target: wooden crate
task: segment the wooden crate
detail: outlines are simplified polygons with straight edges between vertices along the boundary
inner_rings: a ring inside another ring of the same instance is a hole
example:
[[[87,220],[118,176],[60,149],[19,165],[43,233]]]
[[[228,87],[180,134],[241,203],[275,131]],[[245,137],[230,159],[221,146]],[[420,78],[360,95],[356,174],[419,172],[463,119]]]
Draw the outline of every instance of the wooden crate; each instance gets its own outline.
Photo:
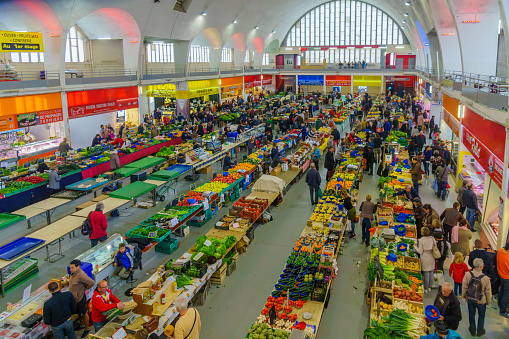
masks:
[[[421,271],[420,259],[418,258],[406,257],[405,255],[404,260],[404,270],[417,273],[420,273]],[[413,263],[417,265],[416,268],[416,269],[409,268],[407,267],[407,263]]]
[[[226,264],[224,264],[214,272],[211,277],[210,280],[211,283],[217,285],[221,285],[224,281],[226,277],[226,271],[227,267]]]

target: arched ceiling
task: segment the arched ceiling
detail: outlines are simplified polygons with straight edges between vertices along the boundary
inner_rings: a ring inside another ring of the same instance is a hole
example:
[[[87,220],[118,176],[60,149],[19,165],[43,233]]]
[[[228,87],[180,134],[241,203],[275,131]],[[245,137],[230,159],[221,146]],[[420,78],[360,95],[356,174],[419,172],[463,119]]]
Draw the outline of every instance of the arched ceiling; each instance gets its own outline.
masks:
[[[35,30],[39,27],[62,26],[65,31],[80,21],[80,28],[91,37],[104,37],[105,33],[117,38],[122,35],[121,30],[131,27],[139,27],[140,35],[165,39],[193,41],[201,32],[210,27],[216,27],[225,41],[237,33],[242,32],[246,37],[247,46],[258,36],[262,36],[267,43],[276,39],[281,42],[293,24],[305,13],[320,4],[327,2],[322,0],[301,1],[289,0],[192,0],[186,14],[173,10],[176,0],[162,0],[156,3],[152,0],[77,0],[73,1],[51,0],[5,0],[0,2],[4,13],[10,13],[5,20],[0,20],[1,27],[5,29],[20,29]],[[405,19],[404,14],[412,12],[410,6],[405,6],[403,0],[364,0],[364,1],[385,11],[399,24]],[[114,25],[105,32],[103,28],[110,17],[108,13],[97,11],[104,8],[117,8],[118,20],[123,25]],[[411,41],[410,30],[412,24],[408,22],[404,31]],[[123,11],[129,13],[132,18],[128,20],[128,16],[119,15]],[[206,12],[207,16],[202,16],[201,12]],[[45,22],[38,25],[33,22]],[[412,0],[415,2],[427,0]]]

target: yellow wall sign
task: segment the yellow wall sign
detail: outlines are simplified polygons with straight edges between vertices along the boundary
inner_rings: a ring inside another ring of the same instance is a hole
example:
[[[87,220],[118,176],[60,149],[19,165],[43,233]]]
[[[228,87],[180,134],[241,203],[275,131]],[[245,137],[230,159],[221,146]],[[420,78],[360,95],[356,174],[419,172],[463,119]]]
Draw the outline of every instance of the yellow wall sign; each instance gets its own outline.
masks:
[[[153,85],[147,86],[147,88],[146,93],[147,97],[164,97],[175,98],[176,96],[176,88],[175,84],[162,84],[160,85]]]
[[[44,52],[43,44],[43,40],[42,33],[34,32],[20,32],[4,31],[0,31],[0,52]]]

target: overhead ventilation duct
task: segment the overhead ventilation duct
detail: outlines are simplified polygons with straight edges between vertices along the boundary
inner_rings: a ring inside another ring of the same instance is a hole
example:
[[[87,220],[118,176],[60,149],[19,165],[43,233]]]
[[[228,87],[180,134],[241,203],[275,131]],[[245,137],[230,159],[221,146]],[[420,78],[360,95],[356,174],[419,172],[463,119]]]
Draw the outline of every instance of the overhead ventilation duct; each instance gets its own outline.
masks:
[[[173,9],[180,12],[187,13],[187,11],[192,1],[193,0],[177,0],[177,1]]]

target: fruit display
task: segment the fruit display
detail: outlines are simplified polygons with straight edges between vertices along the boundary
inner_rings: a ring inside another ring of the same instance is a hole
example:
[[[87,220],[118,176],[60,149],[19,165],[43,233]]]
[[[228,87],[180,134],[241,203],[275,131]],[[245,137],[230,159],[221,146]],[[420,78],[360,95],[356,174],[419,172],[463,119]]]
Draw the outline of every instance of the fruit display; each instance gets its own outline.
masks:
[[[229,185],[230,184],[219,182],[208,182],[204,184],[194,189],[196,190],[193,191],[200,192],[204,192],[209,191],[217,193],[219,193],[226,189]]]
[[[246,172],[249,172],[253,170],[256,166],[256,165],[249,162],[244,162],[237,164],[237,165],[229,171],[234,172],[236,172],[240,170],[242,170]]]
[[[40,176],[36,175],[31,175],[33,176],[27,176],[19,178],[15,181],[20,182],[27,182],[33,184],[37,184],[46,181],[46,179],[45,179]]]
[[[226,176],[222,176],[224,175],[221,173],[209,182],[213,183],[217,183],[216,182],[228,184],[228,185],[232,184],[243,176],[239,173],[230,173]]]
[[[422,302],[423,298],[422,294],[420,294],[412,290],[409,290],[402,288],[395,287],[393,290],[394,294],[394,298],[398,299],[402,299],[410,301],[421,302]]]

